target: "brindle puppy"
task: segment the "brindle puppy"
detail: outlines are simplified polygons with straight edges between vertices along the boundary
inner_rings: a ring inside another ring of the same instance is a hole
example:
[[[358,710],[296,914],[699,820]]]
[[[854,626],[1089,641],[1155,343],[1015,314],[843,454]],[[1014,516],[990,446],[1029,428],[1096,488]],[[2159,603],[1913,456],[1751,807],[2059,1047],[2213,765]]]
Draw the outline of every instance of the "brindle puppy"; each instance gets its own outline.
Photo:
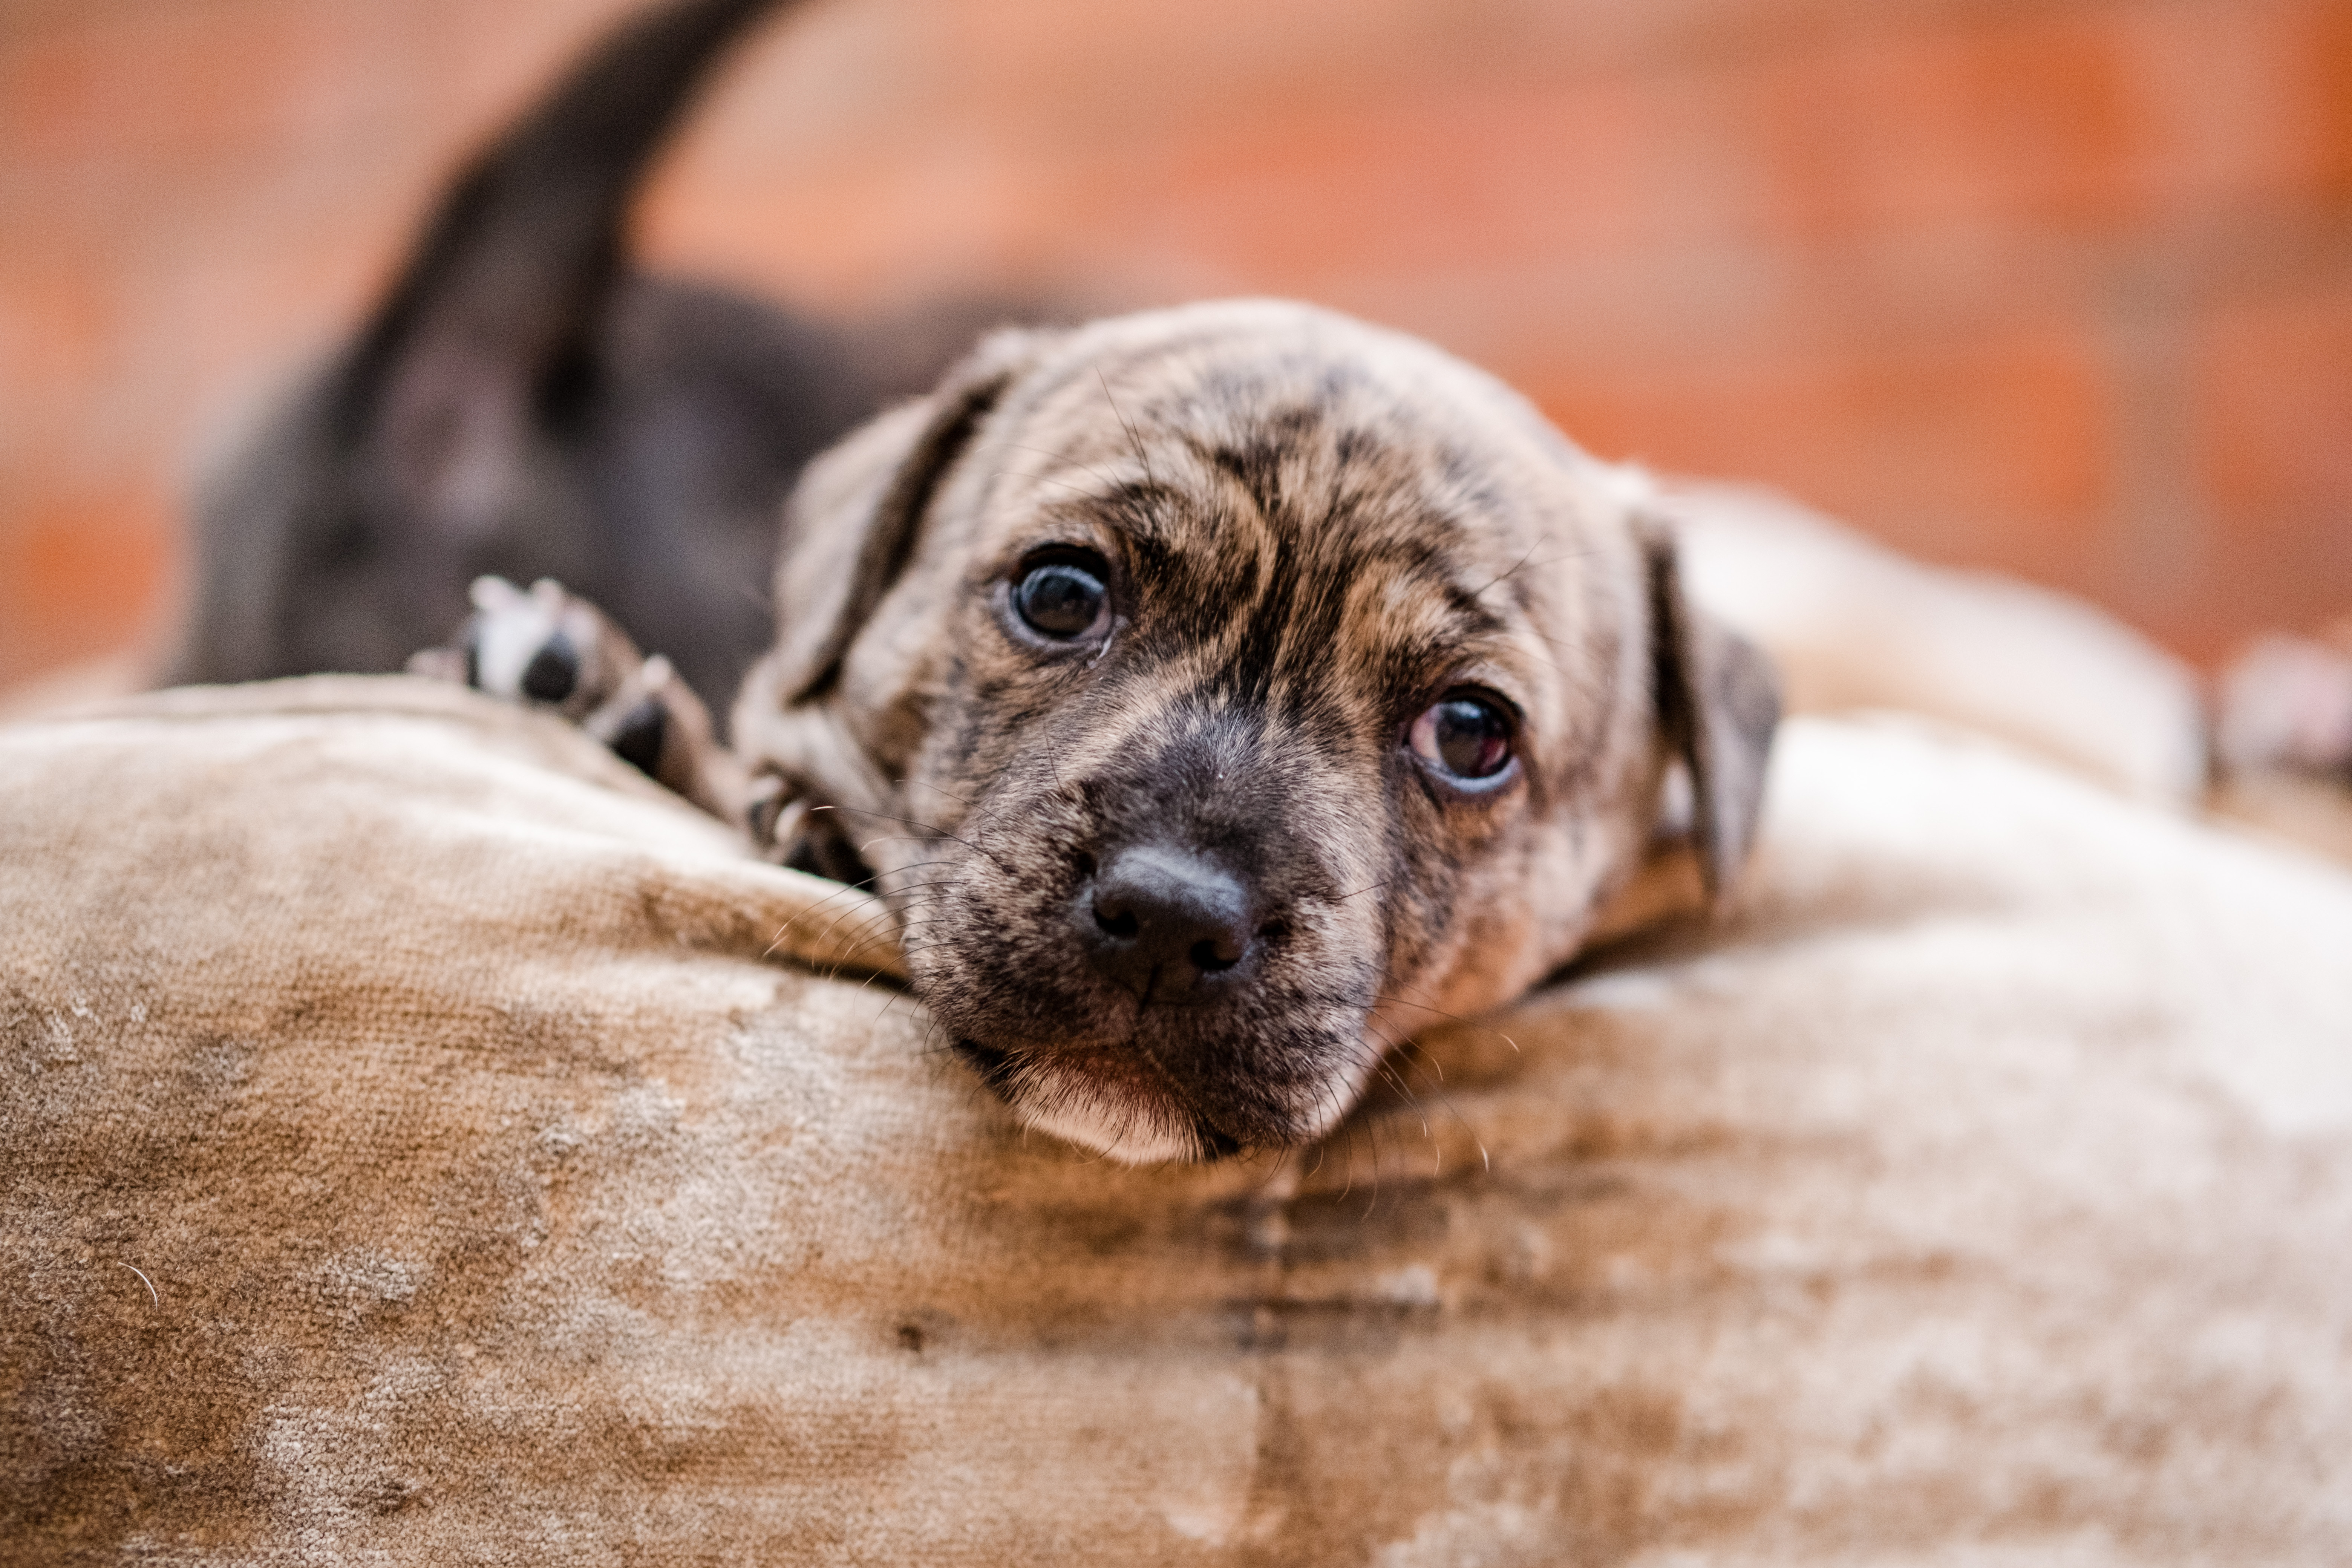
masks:
[[[1639,479],[1586,458],[1499,384],[1422,343],[1303,306],[1237,301],[1115,319],[1069,332],[997,335],[928,397],[880,417],[813,465],[790,501],[777,591],[782,637],[748,679],[732,720],[742,762],[771,784],[756,822],[779,824],[777,854],[871,879],[901,921],[914,986],[962,1055],[1025,1121],[1128,1163],[1193,1158],[1314,1141],[1341,1119],[1401,1032],[1508,1001],[1570,956],[1651,845],[1670,768],[1687,773],[1691,832],[1709,889],[1727,889],[1748,847],[1778,705],[1772,672],[1754,648],[1694,613],[1678,589],[1672,537],[1647,516]],[[847,818],[855,845],[827,842],[822,825]]]

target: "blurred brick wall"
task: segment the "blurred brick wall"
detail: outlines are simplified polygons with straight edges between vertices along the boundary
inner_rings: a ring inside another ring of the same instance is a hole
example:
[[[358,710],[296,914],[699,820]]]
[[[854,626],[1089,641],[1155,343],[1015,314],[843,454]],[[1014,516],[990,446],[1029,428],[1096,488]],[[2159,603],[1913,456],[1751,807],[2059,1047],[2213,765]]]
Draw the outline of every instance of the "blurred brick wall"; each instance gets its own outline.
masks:
[[[825,309],[880,308],[941,289],[1045,288],[1114,303],[1252,290],[1315,299],[1425,333],[1523,386],[1589,447],[1684,470],[1768,479],[1927,557],[2001,567],[2091,595],[2200,659],[2257,625],[2303,625],[2352,603],[2352,0],[825,0],[747,48],[655,194],[646,246],[659,260]],[[625,0],[0,0],[0,681],[155,634],[176,582],[181,497],[203,448],[362,308],[444,169]]]

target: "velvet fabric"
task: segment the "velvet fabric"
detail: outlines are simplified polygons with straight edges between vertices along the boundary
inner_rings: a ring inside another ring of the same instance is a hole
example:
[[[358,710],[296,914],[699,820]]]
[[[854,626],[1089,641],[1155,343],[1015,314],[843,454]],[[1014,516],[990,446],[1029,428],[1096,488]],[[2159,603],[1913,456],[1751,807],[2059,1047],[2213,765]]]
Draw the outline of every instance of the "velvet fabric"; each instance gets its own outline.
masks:
[[[1736,910],[1617,943],[1498,1017],[1433,1030],[1324,1149],[1206,1167],[1120,1170],[1021,1130],[950,1057],[901,990],[870,901],[739,856],[726,835],[555,721],[421,681],[323,679],[161,695],[0,731],[0,1553],[23,1563],[1737,1563],[2341,1562],[2352,1505],[2352,877],[2116,797],[1987,743],[1905,721],[1794,721],[1779,746],[1759,858]]]

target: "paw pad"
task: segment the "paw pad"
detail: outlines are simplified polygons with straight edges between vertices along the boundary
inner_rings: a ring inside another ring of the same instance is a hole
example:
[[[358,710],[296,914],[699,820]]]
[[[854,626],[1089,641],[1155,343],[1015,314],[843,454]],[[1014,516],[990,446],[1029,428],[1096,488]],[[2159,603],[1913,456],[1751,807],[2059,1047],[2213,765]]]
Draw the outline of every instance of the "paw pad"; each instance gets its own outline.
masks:
[[[578,652],[566,632],[559,626],[550,634],[546,642],[533,654],[522,672],[520,684],[522,693],[534,700],[560,704],[571,697],[577,685],[580,666]]]

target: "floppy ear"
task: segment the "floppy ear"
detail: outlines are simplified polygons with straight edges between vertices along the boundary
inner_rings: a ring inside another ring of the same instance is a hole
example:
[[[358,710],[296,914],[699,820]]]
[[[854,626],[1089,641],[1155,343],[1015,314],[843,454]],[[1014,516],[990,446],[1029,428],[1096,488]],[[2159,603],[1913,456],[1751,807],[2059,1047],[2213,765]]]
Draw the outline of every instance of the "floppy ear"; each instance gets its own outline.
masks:
[[[1765,652],[1688,602],[1680,584],[1676,542],[1670,524],[1645,513],[1635,521],[1645,566],[1651,616],[1654,691],[1661,730],[1688,771],[1699,868],[1710,899],[1718,903],[1730,892],[1750,848],[1759,814],[1767,763],[1780,710],[1778,674]]]
[[[1011,381],[1034,358],[1039,334],[1012,331],[996,333],[949,372],[936,391],[875,419],[811,464],[788,503],[785,546],[778,569],[776,599],[782,633],[776,650],[763,663],[761,682],[772,703],[787,708],[823,698],[838,683],[848,649],[911,558],[934,492]]]
[[[879,667],[852,666],[852,649],[919,550],[927,514],[982,424],[1053,334],[1009,330],[992,335],[946,376],[937,391],[874,419],[808,466],[789,500],[775,587],[780,640],[746,675],[733,712],[735,745],[756,772],[772,776],[774,805],[819,803],[864,811],[887,811],[905,750],[919,741],[920,723],[902,701],[920,684],[929,645],[896,647]],[[770,837],[754,819],[754,839]]]

